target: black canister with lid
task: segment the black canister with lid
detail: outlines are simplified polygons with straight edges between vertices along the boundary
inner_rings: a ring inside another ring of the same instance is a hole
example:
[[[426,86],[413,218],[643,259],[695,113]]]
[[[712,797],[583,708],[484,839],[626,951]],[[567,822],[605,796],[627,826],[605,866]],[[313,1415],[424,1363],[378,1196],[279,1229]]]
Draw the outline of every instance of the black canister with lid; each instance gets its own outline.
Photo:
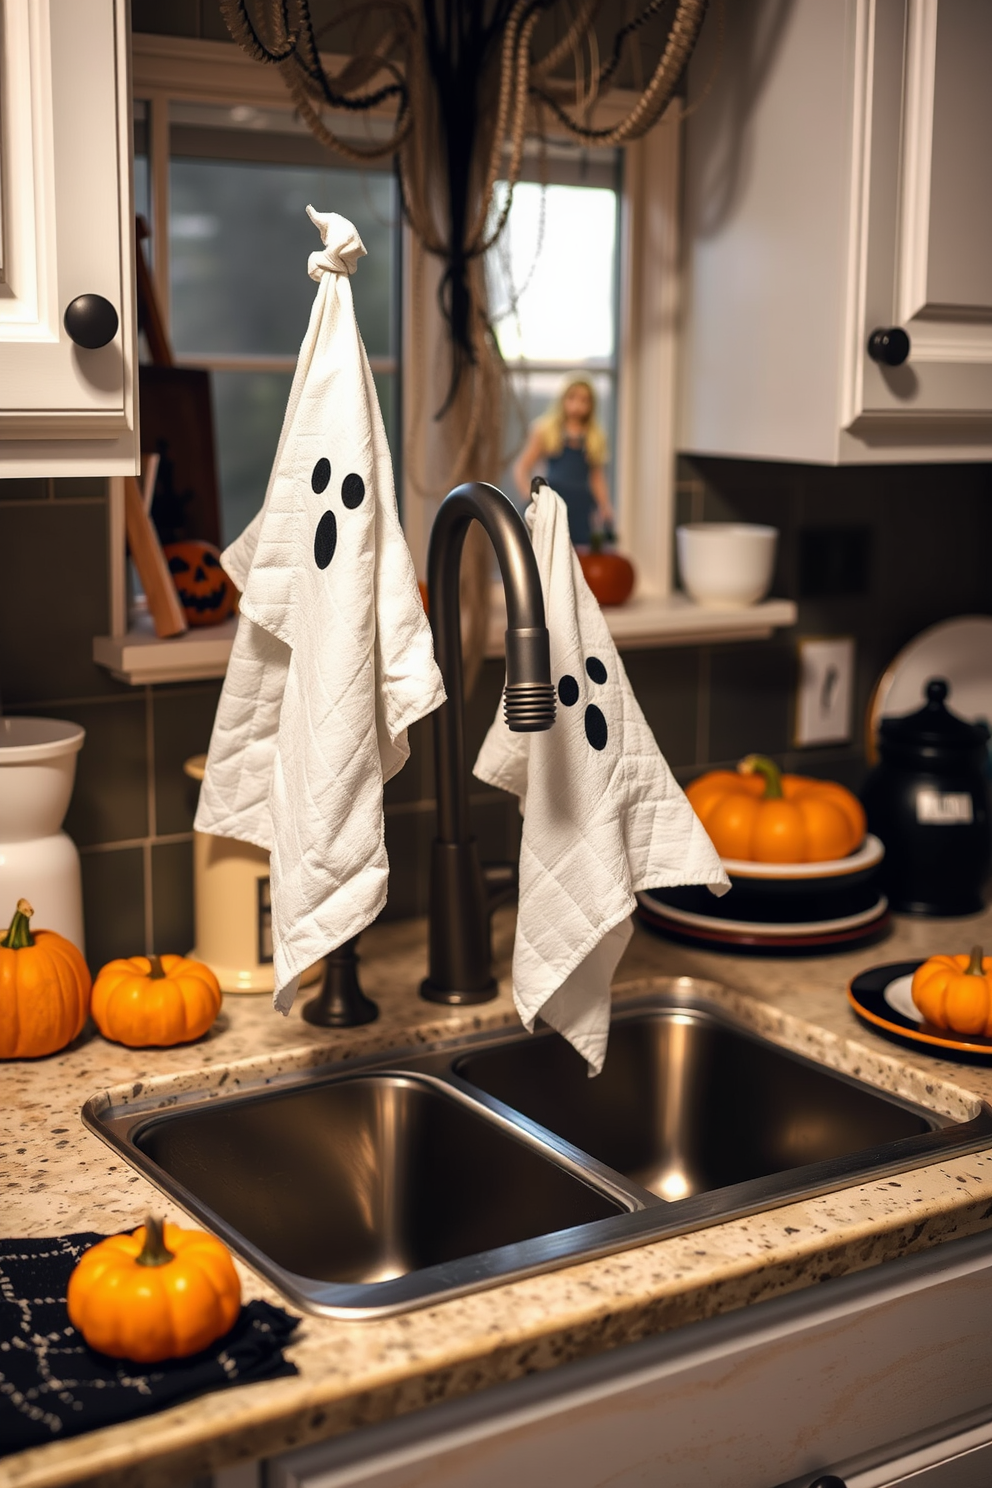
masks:
[[[949,690],[945,680],[932,679],[926,687],[927,705],[914,714],[881,720],[878,743],[880,762],[870,774],[862,794],[869,827],[885,844],[884,876],[891,905],[896,910],[924,915],[953,916],[979,912],[983,907],[982,891],[992,863],[988,762],[989,727],[983,722],[969,724],[944,706]]]

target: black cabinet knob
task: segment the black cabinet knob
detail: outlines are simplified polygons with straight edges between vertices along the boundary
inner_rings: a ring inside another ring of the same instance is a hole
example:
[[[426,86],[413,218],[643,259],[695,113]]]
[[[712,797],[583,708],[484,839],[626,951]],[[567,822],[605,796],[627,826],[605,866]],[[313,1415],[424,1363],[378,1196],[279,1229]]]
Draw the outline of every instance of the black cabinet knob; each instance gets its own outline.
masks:
[[[837,1476],[832,1474],[827,1474],[820,1477],[810,1484],[808,1488],[848,1488],[844,1480]]]
[[[94,294],[86,294],[76,297],[67,307],[64,314],[64,328],[74,343],[84,349],[97,349],[111,342],[118,331],[119,321],[116,309],[105,297]]]
[[[911,347],[910,337],[901,327],[877,328],[869,336],[867,348],[869,356],[878,363],[893,367],[901,365],[907,360]]]

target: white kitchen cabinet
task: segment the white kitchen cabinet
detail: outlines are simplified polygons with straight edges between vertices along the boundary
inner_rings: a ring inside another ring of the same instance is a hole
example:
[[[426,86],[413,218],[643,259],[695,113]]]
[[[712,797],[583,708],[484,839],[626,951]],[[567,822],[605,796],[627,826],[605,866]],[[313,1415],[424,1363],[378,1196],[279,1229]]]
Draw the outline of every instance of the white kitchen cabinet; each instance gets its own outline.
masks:
[[[268,1488],[548,1488],[662,1488],[807,1488],[829,1472],[851,1488],[885,1488],[908,1479],[920,1488],[985,1488],[992,1476],[992,1238],[981,1235],[735,1312],[305,1449],[268,1461]]]
[[[685,259],[680,444],[687,452],[829,463],[989,459],[992,452],[992,6],[986,0],[737,0],[725,10],[724,35],[714,6],[692,63],[686,151]],[[910,350],[902,365],[885,365],[868,353],[872,332],[895,328],[908,334]]]
[[[0,0],[0,384],[0,477],[134,473],[138,467],[128,0]]]

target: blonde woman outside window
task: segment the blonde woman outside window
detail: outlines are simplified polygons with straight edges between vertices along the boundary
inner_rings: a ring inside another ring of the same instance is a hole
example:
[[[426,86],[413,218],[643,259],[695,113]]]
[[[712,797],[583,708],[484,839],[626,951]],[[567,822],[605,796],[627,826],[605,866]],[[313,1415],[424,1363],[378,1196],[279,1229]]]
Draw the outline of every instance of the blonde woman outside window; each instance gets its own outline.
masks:
[[[604,472],[608,454],[606,435],[597,420],[595,391],[586,379],[571,380],[545,415],[533,424],[527,443],[512,468],[520,495],[529,499],[531,478],[535,467],[544,460],[547,466],[547,481],[567,504],[571,540],[575,546],[589,546],[592,537],[591,522],[593,512],[597,511],[601,527],[612,528],[614,518]]]

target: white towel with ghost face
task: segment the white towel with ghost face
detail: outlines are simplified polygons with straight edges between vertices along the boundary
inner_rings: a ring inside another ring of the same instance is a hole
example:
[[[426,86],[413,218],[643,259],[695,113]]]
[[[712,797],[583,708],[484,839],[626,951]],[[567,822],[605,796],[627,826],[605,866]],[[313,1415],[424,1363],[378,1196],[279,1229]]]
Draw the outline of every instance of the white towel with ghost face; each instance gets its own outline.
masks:
[[[310,255],[308,270],[319,286],[299,358],[263,510],[221,559],[242,592],[238,628],[215,722],[195,825],[198,831],[247,841],[269,850],[276,1007],[288,1012],[304,970],[372,922],[386,901],[388,870],[383,827],[382,786],[408,759],[407,729],[445,699],[411,559],[397,515],[390,456],[369,364],[357,327],[349,277],[366,250],[350,221],[307,209],[326,246]]]
[[[484,742],[473,772],[479,779],[518,795],[523,813],[518,915],[512,968],[514,1000],[523,1023],[531,1031],[538,1014],[570,1041],[597,1075],[605,1059],[610,1017],[610,982],[631,934],[636,890],[654,887],[704,883],[720,895],[730,886],[720,859],[663,758],[632,691],[602,612],[587,586],[569,536],[566,504],[544,483],[526,513],[544,593],[553,673],[559,703],[553,728],[534,734],[512,734],[498,714]]]

